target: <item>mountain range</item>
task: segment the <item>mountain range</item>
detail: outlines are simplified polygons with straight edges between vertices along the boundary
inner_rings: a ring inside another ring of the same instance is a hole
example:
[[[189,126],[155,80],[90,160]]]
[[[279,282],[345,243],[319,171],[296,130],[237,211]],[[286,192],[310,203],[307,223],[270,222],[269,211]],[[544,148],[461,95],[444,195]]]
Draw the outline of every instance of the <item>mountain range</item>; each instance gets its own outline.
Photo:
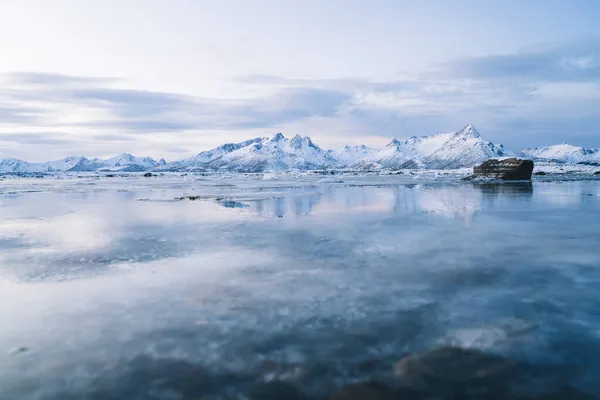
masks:
[[[138,172],[150,170],[167,164],[163,159],[156,161],[149,157],[135,157],[130,154],[125,153],[108,159],[103,160],[96,158],[91,159],[81,156],[71,156],[60,160],[38,163],[32,163],[12,158],[0,159],[0,173],[37,173],[70,172],[99,171],[104,172]]]
[[[530,148],[515,152],[509,151],[500,144],[495,144],[484,139],[473,125],[468,125],[459,131],[428,136],[412,137],[403,141],[394,139],[381,150],[364,146],[345,146],[336,150],[325,150],[316,145],[310,137],[297,135],[290,139],[279,132],[272,137],[255,138],[239,143],[228,143],[186,159],[167,163],[163,159],[156,161],[149,157],[136,157],[126,153],[107,159],[76,157],[72,156],[61,160],[38,163],[32,163],[12,158],[0,159],[0,173],[41,173],[91,171],[110,172],[169,171],[218,171],[249,172],[351,168],[366,170],[389,169],[451,169],[471,167],[490,158],[513,156],[560,163],[600,163],[600,149],[589,149],[563,144],[546,147]]]

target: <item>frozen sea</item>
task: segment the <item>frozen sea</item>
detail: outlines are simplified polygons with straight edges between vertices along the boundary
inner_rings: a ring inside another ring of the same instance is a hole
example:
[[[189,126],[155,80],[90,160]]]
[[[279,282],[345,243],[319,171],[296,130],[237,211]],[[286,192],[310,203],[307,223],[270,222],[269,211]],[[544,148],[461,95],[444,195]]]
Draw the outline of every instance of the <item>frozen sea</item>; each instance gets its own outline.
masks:
[[[392,387],[404,379],[394,375],[394,365],[404,356],[446,346],[470,349],[528,366],[522,376],[501,382],[530,398],[570,388],[580,396],[600,394],[600,178],[557,176],[536,177],[532,183],[472,183],[444,174],[377,176],[334,175],[227,175],[211,176],[174,174],[162,176],[99,177],[91,175],[0,179],[0,400],[125,399],[268,399],[327,399],[343,385],[371,380]],[[437,399],[484,398],[454,390],[450,395],[438,394]]]

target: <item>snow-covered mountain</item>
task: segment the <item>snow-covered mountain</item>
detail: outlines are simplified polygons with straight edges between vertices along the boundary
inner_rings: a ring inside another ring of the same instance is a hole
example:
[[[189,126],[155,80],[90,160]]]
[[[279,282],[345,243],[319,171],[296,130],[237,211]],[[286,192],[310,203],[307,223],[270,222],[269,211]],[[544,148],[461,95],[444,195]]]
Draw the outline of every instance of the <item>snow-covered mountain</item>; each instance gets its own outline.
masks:
[[[102,165],[98,159],[90,160],[84,157],[71,156],[64,159],[39,163],[32,163],[12,158],[0,160],[0,173],[44,173],[66,171],[81,171],[94,170],[98,168]]]
[[[164,159],[158,162],[149,157],[139,158],[126,153],[109,159],[103,160],[97,158],[89,159],[85,157],[72,156],[59,160],[37,163],[31,163],[24,161],[11,158],[7,159],[0,159],[0,173],[41,173],[64,172],[106,171],[118,171],[127,172],[144,171],[152,169],[165,164]]]
[[[209,162],[204,165],[206,169],[252,172],[257,172],[269,170],[279,171],[288,169],[303,170],[321,169],[336,165],[336,159],[327,151],[323,150],[313,143],[310,137],[302,137],[298,135],[291,139],[286,138],[282,133],[278,133],[271,138],[264,138],[249,145],[228,153]]]
[[[186,159],[167,163],[163,160],[156,161],[149,157],[139,158],[126,153],[107,159],[79,157],[70,157],[60,160],[41,163],[32,163],[15,159],[0,159],[0,173],[47,173],[63,171],[118,171],[131,172],[152,170],[157,171],[192,171],[197,170],[247,172],[324,169],[328,168],[381,169],[421,168],[426,169],[453,169],[473,166],[493,157],[517,156],[542,161],[568,163],[600,163],[600,149],[589,149],[564,144],[546,147],[529,148],[516,153],[507,150],[500,144],[495,144],[484,139],[473,125],[468,125],[459,131],[419,137],[412,137],[403,141],[394,139],[382,149],[375,149],[364,146],[345,146],[336,150],[324,150],[312,142],[310,137],[297,135],[290,139],[279,133],[271,137],[254,138],[240,143],[228,143]]]
[[[129,172],[144,171],[156,168],[156,167],[165,165],[166,163],[163,158],[158,162],[149,157],[136,157],[128,153],[124,153],[117,156],[101,161],[103,165],[100,169],[102,170],[119,171]]]
[[[343,147],[334,151],[330,151],[330,156],[334,158],[340,165],[345,166],[352,166],[373,158],[377,154],[378,150],[373,148],[368,147],[364,145],[354,146],[349,146],[347,145]]]
[[[159,169],[164,170],[180,170],[189,169],[204,168],[206,164],[218,158],[235,151],[256,143],[260,143],[262,141],[267,139],[265,138],[255,138],[239,143],[227,143],[211,150],[205,151],[186,159],[173,162],[167,164]]]
[[[534,160],[538,160],[551,161],[565,163],[584,163],[582,162],[596,163],[600,162],[600,149],[589,149],[582,147],[573,146],[565,143],[561,144],[544,147],[527,148],[520,151],[518,156],[530,158]]]
[[[404,141],[394,139],[383,149],[372,158],[362,162],[363,167],[402,168],[451,169],[455,168],[470,167],[493,157],[502,157],[512,155],[503,146],[484,140],[473,125],[467,125],[461,131],[420,137],[412,137]]]

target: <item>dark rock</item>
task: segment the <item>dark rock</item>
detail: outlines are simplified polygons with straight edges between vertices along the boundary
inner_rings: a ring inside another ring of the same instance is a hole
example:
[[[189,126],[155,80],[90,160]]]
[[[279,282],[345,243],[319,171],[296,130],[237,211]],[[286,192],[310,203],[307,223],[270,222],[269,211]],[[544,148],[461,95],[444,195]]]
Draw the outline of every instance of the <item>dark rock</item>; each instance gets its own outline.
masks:
[[[279,381],[276,381],[258,385],[252,388],[249,394],[249,398],[252,400],[306,400],[307,398],[298,388],[291,384]]]
[[[174,199],[178,200],[182,200],[181,201],[188,199],[187,200],[193,201],[201,199],[201,196],[195,196],[191,195],[189,196],[185,196],[177,198]]]
[[[597,171],[593,174],[596,175],[600,175],[600,171]]]
[[[224,207],[229,208],[244,208],[249,207],[249,206],[243,203],[235,201],[220,201],[222,202],[218,202]]]
[[[401,399],[401,397],[397,397],[393,390],[384,385],[377,382],[365,382],[363,383],[353,384],[345,386],[342,388],[331,397],[331,400],[390,400]]]
[[[515,363],[501,357],[475,350],[449,346],[437,348],[422,354],[412,354],[399,361],[394,367],[395,374],[410,382],[428,385],[437,383],[470,382],[492,378],[499,378],[514,369]]]
[[[460,179],[464,181],[469,181],[474,180],[476,176],[474,175],[470,175],[462,178]]]
[[[151,177],[153,176],[152,173],[148,172],[143,175],[145,177]]]
[[[593,400],[598,398],[596,397],[592,397],[580,391],[569,386],[564,387],[557,391],[552,393],[546,394],[536,398],[536,400]]]
[[[111,177],[115,177],[115,175],[111,174],[107,174],[106,177],[113,178]]]
[[[22,346],[12,351],[12,354],[19,354],[24,353],[30,350],[29,349],[29,348],[25,346]]]
[[[538,171],[533,174],[534,175],[539,176],[543,176],[547,175],[546,172],[542,171]]]
[[[474,167],[473,172],[476,177],[480,176],[504,180],[530,180],[533,172],[534,165],[533,161],[514,158],[510,158],[506,159],[489,159],[482,164],[476,167]]]

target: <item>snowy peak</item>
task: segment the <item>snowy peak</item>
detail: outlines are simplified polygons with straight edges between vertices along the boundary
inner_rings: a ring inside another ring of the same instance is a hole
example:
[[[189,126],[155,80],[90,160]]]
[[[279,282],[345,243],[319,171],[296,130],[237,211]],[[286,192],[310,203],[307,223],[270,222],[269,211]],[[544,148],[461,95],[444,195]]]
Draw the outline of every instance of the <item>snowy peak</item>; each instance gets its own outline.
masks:
[[[278,133],[271,138],[264,139],[254,145],[238,149],[206,164],[206,168],[210,169],[251,172],[258,172],[268,170],[286,170],[290,169],[301,170],[320,169],[335,165],[335,160],[331,153],[322,150],[312,142],[310,137],[297,135],[290,139],[285,138],[284,134]]]
[[[158,168],[162,170],[180,170],[202,168],[208,163],[234,151],[259,143],[267,139],[261,138],[255,138],[238,143],[227,143],[210,150],[202,152],[196,155],[186,159],[169,163]]]
[[[143,171],[154,168],[160,164],[149,157],[139,158],[125,153],[120,155],[106,160],[102,160],[97,158],[89,159],[85,157],[77,156],[70,156],[60,160],[51,161],[40,163],[30,163],[20,160],[10,159],[0,160],[0,173],[41,173],[64,172],[86,172],[102,170],[129,172]]]
[[[303,145],[303,139],[300,135],[296,135],[290,140],[289,145],[291,147],[296,149],[300,149]]]
[[[101,168],[113,171],[119,171],[130,172],[143,171],[157,167],[160,164],[150,157],[136,157],[128,153],[123,153],[121,154],[103,161],[99,160],[103,167]]]
[[[296,149],[300,149],[304,147],[307,147],[320,150],[313,142],[310,137],[307,136],[303,137],[299,136],[301,135],[295,135],[289,142],[289,146],[292,148]]]
[[[385,146],[388,148],[397,147],[401,145],[403,143],[394,138],[393,138],[391,142],[390,142]]]
[[[276,134],[275,134],[271,140],[271,141],[276,142],[278,142],[286,139],[282,133],[280,132]]]
[[[507,153],[503,146],[494,144],[483,139],[473,125],[467,125],[458,132],[446,133],[419,137],[413,136],[403,142],[394,139],[368,163],[368,167],[378,166],[384,168],[426,168],[437,169],[470,167],[487,159],[493,157],[505,156]]]
[[[90,159],[80,156],[70,156],[60,160],[38,163],[31,163],[16,159],[0,159],[0,173],[49,173],[63,171],[116,171],[131,172],[151,170],[164,171],[218,171],[251,172],[324,169],[328,168],[391,169],[413,168],[436,169],[449,169],[471,167],[488,159],[496,157],[516,156],[561,163],[591,163],[600,165],[600,150],[563,144],[525,149],[516,154],[509,151],[501,145],[485,140],[474,126],[470,124],[457,131],[426,136],[414,136],[402,141],[394,138],[383,149],[374,149],[363,145],[351,146],[347,145],[335,150],[323,150],[313,142],[309,136],[294,135],[290,140],[280,132],[270,137],[260,137],[237,143],[227,143],[183,160],[167,163],[162,159],[157,162],[149,157],[140,158],[127,153],[103,160],[96,158]]]
[[[457,133],[458,136],[468,138],[481,138],[481,135],[473,125],[469,124],[470,125],[467,125]]]
[[[583,147],[575,146],[564,143],[556,145],[523,149],[519,153],[520,156],[530,158],[536,160],[540,160],[555,161],[565,163],[596,162],[600,162],[600,151],[597,149],[588,149]]]
[[[370,148],[364,145],[352,146],[346,145],[339,149],[334,151],[329,151],[330,155],[337,161],[339,165],[346,166],[353,166],[370,159],[377,153],[377,149]]]

